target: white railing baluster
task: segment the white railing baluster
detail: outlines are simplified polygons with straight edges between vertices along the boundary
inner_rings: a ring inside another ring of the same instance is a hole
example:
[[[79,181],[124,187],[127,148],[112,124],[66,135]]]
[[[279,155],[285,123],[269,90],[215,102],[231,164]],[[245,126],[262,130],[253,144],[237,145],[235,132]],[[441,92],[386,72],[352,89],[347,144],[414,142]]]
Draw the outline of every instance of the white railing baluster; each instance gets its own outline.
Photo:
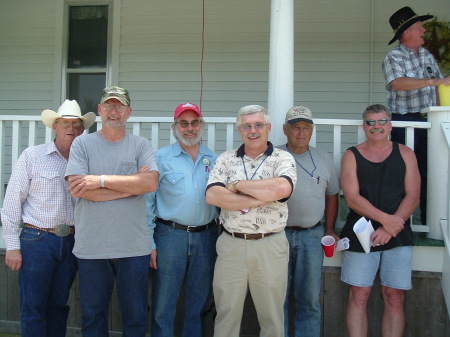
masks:
[[[233,149],[234,128],[234,124],[230,123],[226,125],[226,150],[230,150]]]
[[[11,156],[11,170],[13,170],[18,158],[19,154],[19,141],[20,137],[19,135],[20,121],[17,120],[12,122],[12,129]]]
[[[36,121],[30,121],[29,124],[29,131],[28,142],[28,146],[33,146],[35,145],[36,127]]]
[[[140,134],[141,127],[141,123],[140,122],[136,122],[132,124],[133,135],[139,136]]]
[[[340,172],[341,151],[341,133],[342,129],[341,125],[334,125],[333,130],[333,158],[332,156],[335,166],[335,167],[338,173]]]
[[[159,139],[159,123],[152,123],[151,126],[151,138],[152,146],[155,151],[158,149]]]

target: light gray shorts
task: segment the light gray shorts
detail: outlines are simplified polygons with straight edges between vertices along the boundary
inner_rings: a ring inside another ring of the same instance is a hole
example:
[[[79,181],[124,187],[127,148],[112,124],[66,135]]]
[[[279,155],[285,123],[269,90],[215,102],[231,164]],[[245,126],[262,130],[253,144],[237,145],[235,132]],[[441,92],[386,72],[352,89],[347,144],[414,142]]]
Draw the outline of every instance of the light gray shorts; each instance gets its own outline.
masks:
[[[412,288],[411,276],[412,264],[412,246],[403,246],[384,251],[365,253],[347,251],[343,251],[341,276],[341,280],[346,283],[354,286],[365,287],[369,287],[373,285],[378,269],[380,270],[380,276],[381,284],[387,287],[404,290],[408,290]]]

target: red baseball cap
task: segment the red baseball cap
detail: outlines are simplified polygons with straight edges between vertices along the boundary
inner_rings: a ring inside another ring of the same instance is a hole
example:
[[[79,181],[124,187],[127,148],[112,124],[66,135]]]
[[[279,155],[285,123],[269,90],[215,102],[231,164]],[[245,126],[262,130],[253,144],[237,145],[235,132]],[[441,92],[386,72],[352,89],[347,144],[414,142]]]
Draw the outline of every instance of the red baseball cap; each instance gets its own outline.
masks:
[[[174,117],[174,119],[178,118],[184,111],[186,111],[190,110],[195,112],[200,117],[202,117],[202,114],[199,107],[195,104],[191,103],[186,102],[188,103],[185,103],[179,104],[175,110]]]

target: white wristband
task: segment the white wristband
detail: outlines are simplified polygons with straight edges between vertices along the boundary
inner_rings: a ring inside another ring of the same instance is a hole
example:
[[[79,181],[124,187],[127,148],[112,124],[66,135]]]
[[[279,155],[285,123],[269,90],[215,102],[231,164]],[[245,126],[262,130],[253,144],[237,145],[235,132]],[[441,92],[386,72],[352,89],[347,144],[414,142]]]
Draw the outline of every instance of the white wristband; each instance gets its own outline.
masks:
[[[105,175],[101,175],[100,178],[100,184],[101,188],[105,188]]]

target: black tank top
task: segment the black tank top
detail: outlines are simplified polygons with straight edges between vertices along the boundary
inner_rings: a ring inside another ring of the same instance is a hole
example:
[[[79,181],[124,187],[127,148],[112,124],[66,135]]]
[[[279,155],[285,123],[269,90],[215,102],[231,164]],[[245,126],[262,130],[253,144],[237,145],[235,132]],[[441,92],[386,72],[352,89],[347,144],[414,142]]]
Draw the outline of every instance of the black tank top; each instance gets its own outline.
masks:
[[[405,196],[405,187],[404,182],[406,171],[406,165],[401,155],[398,143],[393,142],[392,150],[389,156],[382,162],[378,163],[372,162],[363,157],[359,151],[354,146],[348,149],[354,153],[357,166],[357,177],[359,182],[360,194],[369,201],[377,208],[389,214],[394,214]],[[378,251],[391,249],[400,246],[406,246],[413,245],[413,238],[409,218],[405,223],[405,227],[396,237],[391,239],[387,244],[379,247],[372,247],[370,251]],[[350,210],[345,224],[340,236],[350,238],[350,251],[364,252],[353,230],[353,225],[362,217],[351,209]],[[375,230],[382,225],[381,224],[369,218]]]

